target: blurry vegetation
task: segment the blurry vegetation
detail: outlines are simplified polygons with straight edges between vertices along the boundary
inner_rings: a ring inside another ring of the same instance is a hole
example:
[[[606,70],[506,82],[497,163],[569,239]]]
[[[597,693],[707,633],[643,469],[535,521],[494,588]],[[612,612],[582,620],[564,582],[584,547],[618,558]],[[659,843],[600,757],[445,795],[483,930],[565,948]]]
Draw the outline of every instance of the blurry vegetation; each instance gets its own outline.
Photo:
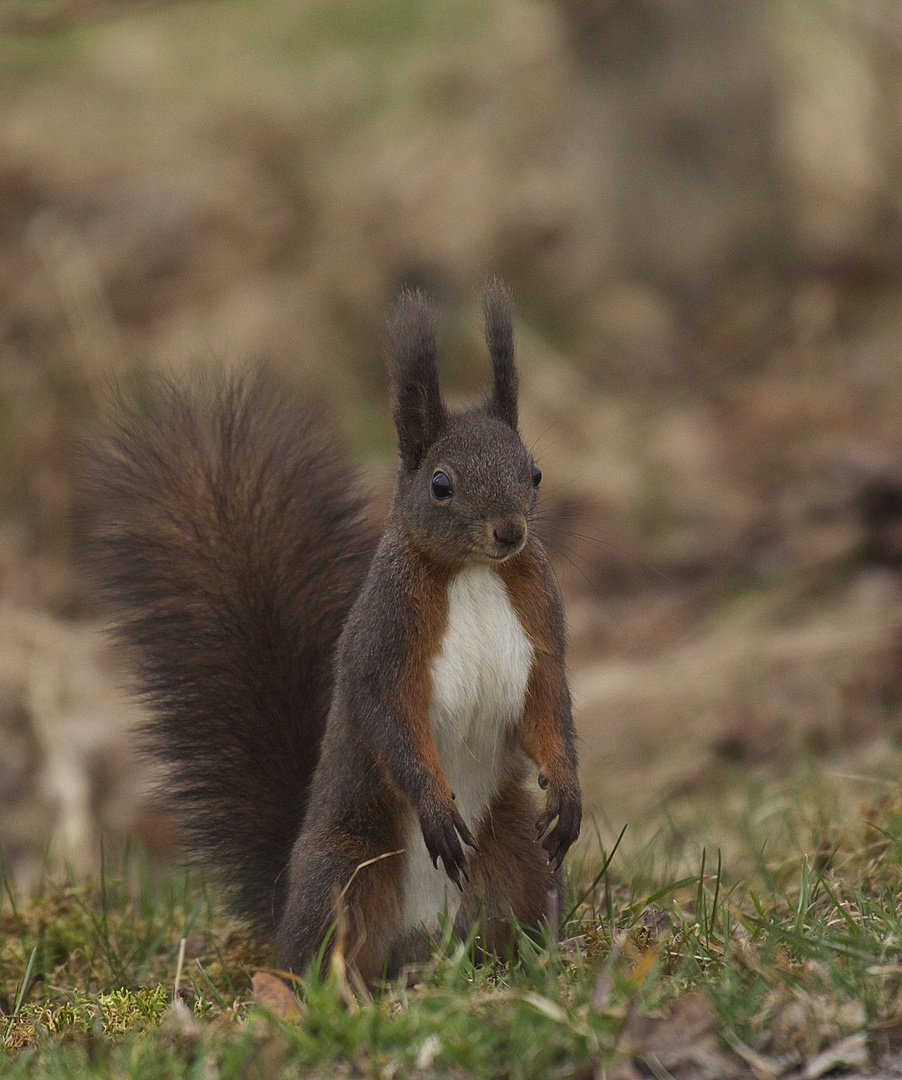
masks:
[[[216,898],[182,875],[155,880],[144,859],[126,859],[123,878],[106,868],[98,884],[46,883],[25,901],[8,894],[0,916],[3,940],[0,964],[4,1075],[52,1077],[126,1075],[395,1076],[419,1078],[467,1075],[531,1078],[601,1076],[619,1080],[659,1074],[689,1080],[761,1080],[893,1067],[902,1039],[898,838],[902,808],[890,785],[797,772],[792,790],[778,787],[765,805],[752,790],[726,801],[708,797],[700,807],[737,841],[733,851],[695,850],[678,823],[664,819],[656,834],[627,845],[622,831],[606,848],[599,838],[585,846],[586,862],[574,865],[560,939],[520,937],[519,956],[474,964],[468,942],[440,942],[431,960],[378,989],[360,986],[341,964],[284,984],[268,949],[216,914]],[[855,806],[867,786],[871,798]]]

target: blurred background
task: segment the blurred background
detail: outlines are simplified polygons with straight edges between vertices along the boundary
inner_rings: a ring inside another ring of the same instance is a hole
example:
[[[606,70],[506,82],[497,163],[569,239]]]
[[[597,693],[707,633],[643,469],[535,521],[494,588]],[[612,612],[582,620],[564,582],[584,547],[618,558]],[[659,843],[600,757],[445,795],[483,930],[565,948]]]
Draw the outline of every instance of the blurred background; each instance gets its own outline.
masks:
[[[268,365],[329,411],[375,490],[388,492],[395,459],[382,356],[385,312],[401,285],[426,286],[442,306],[442,377],[452,400],[480,392],[486,375],[476,292],[487,276],[501,274],[515,290],[525,437],[543,468],[544,527],[567,602],[586,801],[606,842],[627,822],[638,837],[661,821],[698,844],[715,837],[731,798],[791,799],[813,773],[878,786],[898,773],[902,710],[902,5],[887,0],[0,0],[0,849],[13,876],[27,886],[51,857],[89,870],[100,848],[137,832],[154,850],[167,851],[172,835],[146,804],[144,778],[128,746],[136,710],[101,636],[100,615],[75,567],[73,463],[103,413],[107,387],[164,372]]]

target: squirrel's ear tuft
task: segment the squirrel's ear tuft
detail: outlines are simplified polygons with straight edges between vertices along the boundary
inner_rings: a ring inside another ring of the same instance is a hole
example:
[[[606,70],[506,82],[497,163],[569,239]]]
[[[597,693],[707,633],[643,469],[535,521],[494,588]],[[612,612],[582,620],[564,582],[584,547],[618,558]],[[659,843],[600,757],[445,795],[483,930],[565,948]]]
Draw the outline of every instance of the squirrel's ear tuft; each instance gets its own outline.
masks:
[[[496,279],[487,286],[483,294],[483,308],[485,320],[485,337],[491,359],[493,371],[493,390],[488,402],[489,408],[516,431],[518,422],[518,377],[514,360],[514,350],[511,296],[505,285]]]
[[[436,343],[435,314],[427,297],[419,290],[402,292],[389,318],[389,360],[392,385],[392,405],[402,462],[409,469],[416,469],[442,428],[445,417],[445,407],[441,396],[436,365]]]

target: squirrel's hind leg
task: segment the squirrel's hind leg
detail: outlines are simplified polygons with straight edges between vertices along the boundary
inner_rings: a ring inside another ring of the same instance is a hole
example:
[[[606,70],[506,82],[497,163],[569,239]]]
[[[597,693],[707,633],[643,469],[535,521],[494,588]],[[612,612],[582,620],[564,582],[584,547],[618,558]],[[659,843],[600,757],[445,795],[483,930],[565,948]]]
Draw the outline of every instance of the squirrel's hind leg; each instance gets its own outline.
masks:
[[[280,962],[287,968],[299,974],[317,957],[330,930],[332,934],[324,959],[326,967],[335,948],[340,946],[346,964],[356,969],[364,982],[371,983],[391,973],[390,951],[399,931],[402,909],[401,858],[392,847],[337,832],[331,835],[311,836],[305,830],[297,842],[291,861],[287,903],[278,931]]]
[[[475,922],[479,921],[478,944],[483,953],[492,953],[505,959],[511,951],[516,936],[511,919],[528,928],[536,929],[549,913],[549,894],[561,892],[561,874],[552,867],[535,831],[539,810],[535,798],[524,789],[520,779],[515,777],[499,788],[481,820],[477,835],[479,854],[468,859],[469,880],[456,921],[458,936],[467,937]]]

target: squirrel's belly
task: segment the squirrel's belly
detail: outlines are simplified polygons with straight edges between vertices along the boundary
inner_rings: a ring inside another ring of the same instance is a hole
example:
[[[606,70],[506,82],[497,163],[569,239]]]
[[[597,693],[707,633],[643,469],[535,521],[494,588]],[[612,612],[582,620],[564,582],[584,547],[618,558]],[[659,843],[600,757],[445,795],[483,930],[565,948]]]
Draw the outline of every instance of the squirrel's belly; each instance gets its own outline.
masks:
[[[456,806],[474,834],[497,787],[508,734],[522,716],[527,683],[533,659],[533,648],[514,610],[502,580],[488,565],[465,566],[449,586],[447,628],[432,666],[431,727],[444,774],[456,797]],[[408,837],[403,909],[405,926],[437,928],[437,914],[444,911],[453,917],[459,904],[459,893],[442,869],[433,867],[423,842],[418,820],[413,816]]]

